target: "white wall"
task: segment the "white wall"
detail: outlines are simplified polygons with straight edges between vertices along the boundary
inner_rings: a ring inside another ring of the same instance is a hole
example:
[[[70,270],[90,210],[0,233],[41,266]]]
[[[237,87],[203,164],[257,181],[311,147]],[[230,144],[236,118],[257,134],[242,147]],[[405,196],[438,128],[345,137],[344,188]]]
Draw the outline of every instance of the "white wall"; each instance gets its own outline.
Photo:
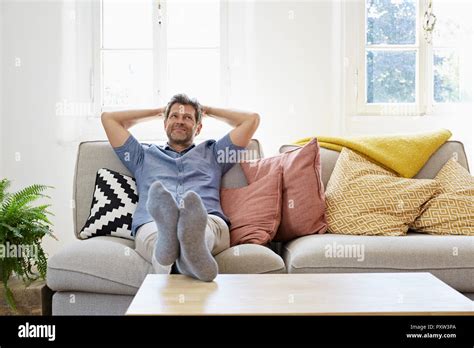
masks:
[[[3,124],[2,147],[4,153],[3,164],[3,174],[12,181],[11,191],[15,191],[31,184],[42,184],[54,186],[48,193],[52,198],[51,210],[55,215],[51,219],[54,224],[54,232],[60,240],[59,242],[47,237],[43,240],[46,251],[52,254],[62,245],[74,239],[72,220],[71,199],[76,147],[57,144],[55,106],[60,99],[59,87],[60,83],[59,71],[61,54],[61,3],[57,1],[3,1],[3,59],[2,70],[4,86],[3,93]],[[15,58],[21,59],[21,67],[15,67]],[[19,153],[21,161],[15,161],[15,153]]]
[[[232,27],[237,32],[231,33],[231,62],[235,59],[243,63],[232,69],[232,91],[231,106],[248,106],[261,114],[261,124],[255,136],[262,141],[266,155],[276,155],[280,145],[294,141],[303,137],[320,134],[338,134],[340,130],[337,116],[340,111],[340,59],[341,55],[340,6],[339,2],[323,1],[257,1],[253,2],[242,2],[246,8],[242,11],[248,17],[241,25]],[[243,50],[243,58],[238,55],[239,50]],[[235,16],[242,15],[236,11]]]

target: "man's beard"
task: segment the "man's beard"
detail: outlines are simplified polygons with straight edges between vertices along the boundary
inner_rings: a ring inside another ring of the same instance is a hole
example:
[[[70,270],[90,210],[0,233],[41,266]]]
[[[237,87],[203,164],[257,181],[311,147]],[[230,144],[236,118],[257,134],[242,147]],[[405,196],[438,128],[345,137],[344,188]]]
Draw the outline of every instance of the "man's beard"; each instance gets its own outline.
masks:
[[[192,137],[192,133],[188,133],[186,130],[182,130],[182,132],[175,132],[176,129],[174,129],[168,133],[168,137],[174,144],[185,145],[192,141],[193,135]]]

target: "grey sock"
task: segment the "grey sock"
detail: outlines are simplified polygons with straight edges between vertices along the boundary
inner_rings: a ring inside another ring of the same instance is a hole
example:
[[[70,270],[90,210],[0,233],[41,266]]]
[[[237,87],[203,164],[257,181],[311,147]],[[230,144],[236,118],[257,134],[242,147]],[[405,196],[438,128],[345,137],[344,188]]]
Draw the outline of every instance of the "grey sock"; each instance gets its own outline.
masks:
[[[183,205],[179,207],[178,238],[180,242],[180,248],[181,252],[176,264],[180,272],[203,281],[211,281],[217,276],[218,270],[218,266],[210,250],[214,236],[206,233],[207,219],[207,213],[199,196],[194,191],[188,191],[183,198]]]
[[[176,202],[171,194],[159,181],[155,181],[150,187],[148,194],[148,199],[146,205],[148,211],[155,221],[158,229],[158,236],[155,243],[154,254],[157,262],[164,266],[172,265],[178,257],[179,253],[179,244],[177,236],[177,226],[179,214],[179,210]]]

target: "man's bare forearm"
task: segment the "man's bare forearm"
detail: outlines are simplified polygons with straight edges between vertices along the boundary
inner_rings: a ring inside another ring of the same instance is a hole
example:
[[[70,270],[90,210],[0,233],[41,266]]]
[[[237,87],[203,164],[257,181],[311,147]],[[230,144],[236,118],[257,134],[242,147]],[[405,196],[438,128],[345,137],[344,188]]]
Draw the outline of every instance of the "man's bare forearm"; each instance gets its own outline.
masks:
[[[259,126],[260,118],[259,114],[254,112],[250,112],[232,109],[226,109],[204,106],[203,107],[204,112],[211,117],[222,120],[234,128],[229,134],[233,144],[243,147],[247,147],[253,135]]]
[[[214,107],[206,106],[202,106],[203,109],[207,115],[223,121],[233,127],[237,127],[241,125],[245,122],[255,122],[256,118],[258,120],[259,116],[257,113],[233,109],[226,109]]]
[[[121,124],[124,128],[128,129],[139,123],[156,119],[158,119],[164,115],[165,108],[164,107],[155,109],[131,110],[119,111],[106,112],[102,113],[102,118],[107,118],[112,119],[117,122]]]

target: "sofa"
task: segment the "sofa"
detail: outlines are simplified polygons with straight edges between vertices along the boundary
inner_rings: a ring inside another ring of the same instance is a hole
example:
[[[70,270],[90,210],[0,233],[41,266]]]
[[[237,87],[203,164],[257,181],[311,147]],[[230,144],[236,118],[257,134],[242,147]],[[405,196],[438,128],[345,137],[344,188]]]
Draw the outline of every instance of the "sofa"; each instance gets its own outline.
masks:
[[[244,273],[258,274],[271,273],[341,273],[364,272],[429,272],[468,297],[474,300],[474,236],[434,236],[409,231],[407,236],[399,237],[322,234],[304,236],[286,243],[271,243],[266,246],[247,244],[234,246],[215,256],[221,273],[235,274]],[[122,238],[103,236],[80,240],[78,235],[89,215],[97,169],[107,168],[127,175],[131,175],[119,160],[108,142],[104,141],[81,142],[78,148],[73,188],[74,207],[73,211],[74,231],[77,239],[48,259],[47,284],[54,292],[52,306],[52,315],[123,315],[147,274],[156,272],[153,266],[134,250],[134,241]],[[459,163],[468,169],[467,159],[462,142],[448,141],[436,151],[415,178],[433,178],[449,158],[455,153]],[[325,256],[325,245],[364,245],[364,263],[355,257],[331,258]],[[321,148],[322,182],[326,186],[340,152]],[[247,181],[238,163],[223,176],[222,187],[233,188],[247,186]],[[256,140],[252,140],[247,148],[263,158],[262,145]],[[280,153],[292,149],[292,145],[281,146]]]

